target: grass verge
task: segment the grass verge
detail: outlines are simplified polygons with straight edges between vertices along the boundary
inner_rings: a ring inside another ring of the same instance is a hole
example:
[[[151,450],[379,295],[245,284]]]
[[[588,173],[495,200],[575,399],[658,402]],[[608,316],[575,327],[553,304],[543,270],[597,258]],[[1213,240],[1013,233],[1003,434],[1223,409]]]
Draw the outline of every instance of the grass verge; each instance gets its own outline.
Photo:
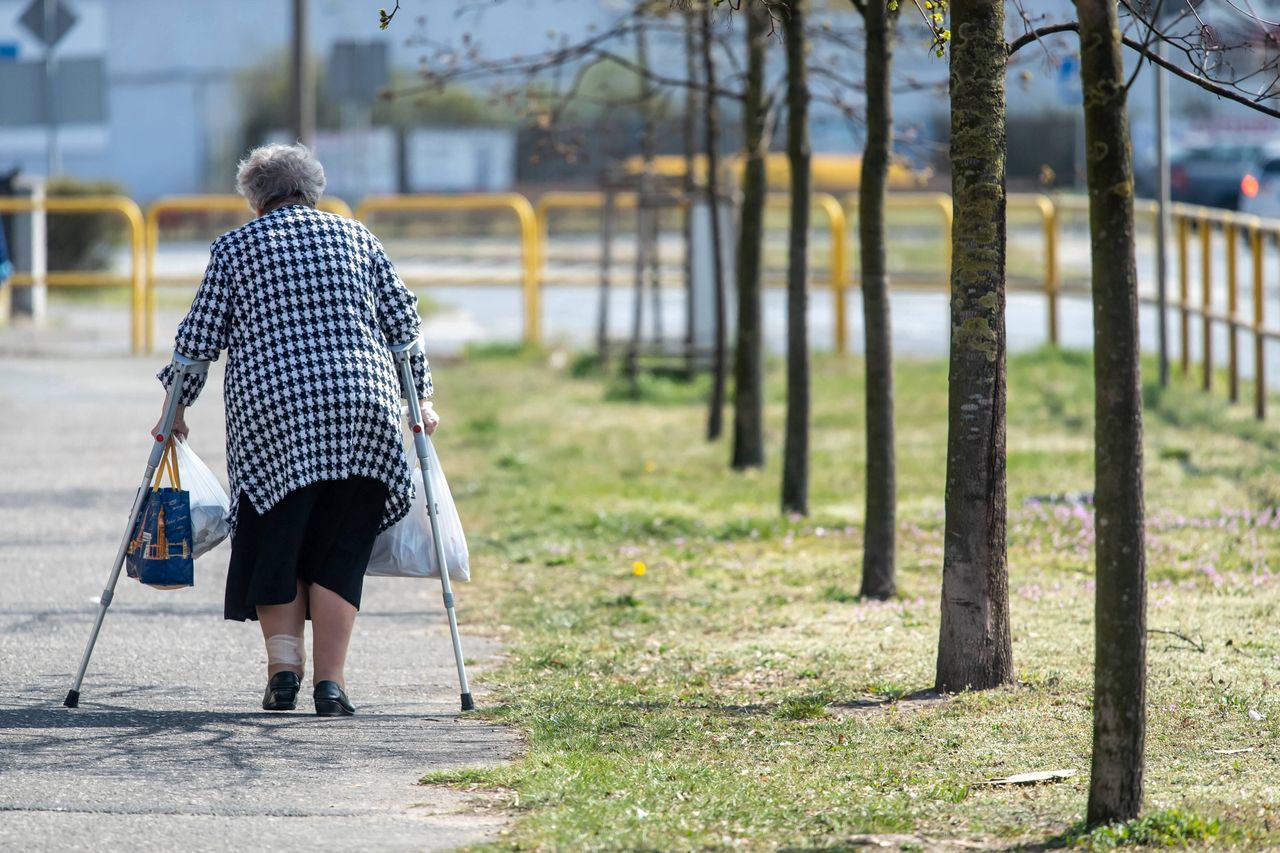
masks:
[[[858,362],[819,358],[814,363],[811,516],[789,520],[777,511],[784,387],[779,364],[767,378],[769,463],[763,471],[734,474],[728,468],[729,446],[703,441],[702,388],[657,379],[624,396],[607,375],[542,350],[482,350],[438,372],[437,404],[447,419],[437,443],[469,531],[477,582],[459,591],[462,624],[502,636],[510,659],[483,679],[491,694],[482,715],[518,727],[529,739],[524,758],[504,768],[433,773],[424,782],[509,788],[518,819],[496,847],[524,849],[850,849],[869,842],[917,850],[957,841],[984,848],[1176,844],[1248,849],[1278,845],[1280,699],[1275,688],[1280,542],[1280,431],[1185,386],[1147,393],[1147,479],[1150,644],[1146,824],[1082,834],[1089,765],[1093,641],[1092,364],[1086,355],[1046,351],[1010,359],[1008,405],[1009,553],[1016,687],[947,698],[930,694],[938,631],[946,428],[945,363],[903,361],[897,368],[900,595],[885,604],[858,600],[863,467],[862,369]],[[1068,780],[1036,786],[987,785],[991,778],[1053,768],[1077,770]]]

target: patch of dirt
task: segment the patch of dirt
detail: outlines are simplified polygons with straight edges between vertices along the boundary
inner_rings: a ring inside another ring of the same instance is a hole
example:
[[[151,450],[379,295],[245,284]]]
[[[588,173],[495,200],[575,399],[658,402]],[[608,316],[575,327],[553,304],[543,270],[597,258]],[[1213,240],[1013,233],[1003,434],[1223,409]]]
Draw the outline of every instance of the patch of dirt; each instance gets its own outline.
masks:
[[[920,690],[896,699],[879,696],[871,696],[867,698],[845,703],[832,703],[826,707],[829,712],[838,716],[867,716],[888,713],[912,713],[943,705],[949,701],[949,695],[929,690]]]

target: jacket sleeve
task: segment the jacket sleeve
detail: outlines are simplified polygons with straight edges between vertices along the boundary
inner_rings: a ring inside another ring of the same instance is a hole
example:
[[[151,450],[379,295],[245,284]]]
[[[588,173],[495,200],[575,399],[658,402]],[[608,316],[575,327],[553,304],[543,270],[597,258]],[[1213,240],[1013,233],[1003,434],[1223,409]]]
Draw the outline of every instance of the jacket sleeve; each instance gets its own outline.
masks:
[[[421,335],[421,322],[417,308],[418,298],[402,281],[380,243],[371,236],[372,246],[372,259],[379,324],[388,344],[401,344],[418,340]],[[430,399],[433,395],[433,385],[429,365],[424,353],[420,350],[412,354],[410,363],[419,399]]]
[[[230,278],[227,272],[225,260],[216,242],[204,276],[188,313],[179,325],[175,339],[175,352],[188,358],[201,361],[214,361],[228,345],[232,312]],[[199,395],[207,378],[207,373],[189,374],[184,377],[179,401],[189,407]],[[167,390],[173,383],[173,367],[169,363],[157,375]]]

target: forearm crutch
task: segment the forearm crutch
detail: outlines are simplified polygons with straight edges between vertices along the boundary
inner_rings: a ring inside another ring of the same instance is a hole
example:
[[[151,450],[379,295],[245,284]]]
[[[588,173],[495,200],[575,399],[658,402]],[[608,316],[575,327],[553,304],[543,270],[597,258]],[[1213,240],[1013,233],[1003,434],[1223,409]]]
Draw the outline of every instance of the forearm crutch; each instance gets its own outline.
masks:
[[[391,345],[396,362],[403,395],[407,402],[408,415],[425,489],[425,497],[443,592],[443,601],[449,624],[461,692],[461,707],[463,711],[475,709],[466,673],[455,612],[454,598],[447,567],[444,546],[439,529],[436,503],[432,492],[427,438],[418,404],[419,399],[411,365],[411,355],[421,350],[421,341]]]
[[[116,585],[125,560],[128,545],[145,503],[152,480],[171,434],[185,379],[189,375],[198,375],[207,372],[209,362],[193,360],[175,353],[172,362],[172,382],[166,395],[161,417],[161,433],[156,436],[141,484],[134,499],[128,522],[116,555],[107,585],[99,598],[99,607],[93,627],[72,686],[69,690],[63,704],[70,709],[78,706],[82,684],[107,610],[112,602]]]

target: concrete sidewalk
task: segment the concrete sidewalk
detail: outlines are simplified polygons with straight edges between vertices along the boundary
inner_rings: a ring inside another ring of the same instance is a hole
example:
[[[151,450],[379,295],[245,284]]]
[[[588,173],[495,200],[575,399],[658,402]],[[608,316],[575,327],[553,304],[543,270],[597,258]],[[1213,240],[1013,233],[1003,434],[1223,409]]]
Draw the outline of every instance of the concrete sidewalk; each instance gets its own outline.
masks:
[[[151,442],[149,434],[163,395],[152,375],[165,358],[0,358],[0,616],[0,848],[31,850],[212,850],[251,849],[440,850],[493,838],[503,819],[473,796],[415,784],[424,773],[441,768],[490,765],[510,759],[519,746],[511,731],[460,716],[456,677],[437,583],[395,579],[370,579],[348,664],[348,689],[359,711],[353,719],[322,719],[312,715],[308,678],[295,713],[259,711],[266,661],[256,625],[222,621],[221,603],[228,544],[197,560],[195,589],[159,592],[122,577],[86,678],[79,710],[61,706],[88,634]],[[224,468],[219,364],[204,395],[188,415],[193,448],[221,475]],[[484,704],[484,669],[499,651],[491,641],[463,635],[477,701]],[[485,605],[458,588],[460,622]]]

